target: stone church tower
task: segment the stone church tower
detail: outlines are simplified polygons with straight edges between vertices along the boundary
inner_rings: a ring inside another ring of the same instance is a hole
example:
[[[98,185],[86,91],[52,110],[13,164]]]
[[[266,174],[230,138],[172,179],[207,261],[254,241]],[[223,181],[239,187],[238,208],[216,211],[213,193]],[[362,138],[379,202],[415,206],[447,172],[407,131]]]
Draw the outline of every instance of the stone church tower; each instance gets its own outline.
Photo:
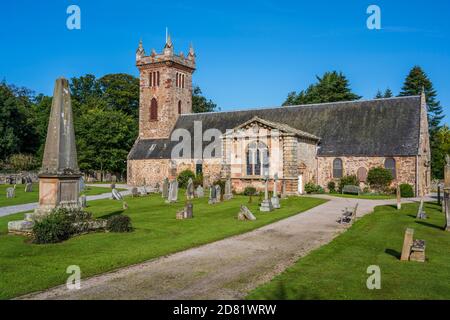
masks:
[[[192,113],[192,75],[195,70],[195,54],[191,45],[187,57],[181,51],[179,55],[174,54],[174,48],[170,36],[168,36],[163,52],[159,55],[153,48],[150,55],[146,56],[143,46],[141,41],[136,52],[136,65],[140,72],[140,98],[139,121],[139,139],[152,139],[169,138],[171,132],[180,114]]]

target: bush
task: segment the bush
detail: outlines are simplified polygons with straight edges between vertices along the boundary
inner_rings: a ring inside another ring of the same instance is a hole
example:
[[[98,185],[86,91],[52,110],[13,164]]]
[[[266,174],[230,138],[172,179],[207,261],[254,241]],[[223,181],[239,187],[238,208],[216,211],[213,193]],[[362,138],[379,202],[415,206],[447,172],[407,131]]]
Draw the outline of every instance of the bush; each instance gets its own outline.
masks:
[[[385,192],[386,192],[389,186],[393,179],[392,175],[390,171],[390,170],[381,167],[377,167],[375,168],[371,168],[368,173],[367,180],[373,190],[374,189],[378,191]]]
[[[46,217],[40,221],[36,222],[33,228],[34,237],[33,242],[39,244],[53,243],[57,243],[66,240],[71,236],[74,231],[71,223],[65,214],[59,211],[54,211]]]
[[[336,191],[336,183],[334,181],[330,181],[327,185],[328,189],[330,193],[335,193]]]
[[[185,170],[181,172],[180,173],[177,178],[179,185],[179,187],[182,188],[186,188],[189,180],[191,177],[193,181],[195,178],[195,174],[190,170]]]
[[[9,157],[9,163],[12,169],[16,171],[26,171],[33,170],[38,168],[39,164],[37,160],[33,155],[23,154],[14,154]]]
[[[203,186],[203,182],[204,178],[202,173],[200,173],[196,175],[194,180],[193,181],[195,187],[202,186]]]
[[[339,182],[338,191],[340,193],[342,193],[343,187],[347,185],[359,186],[359,182],[357,176],[355,175],[349,175],[342,177]]]
[[[106,229],[111,232],[128,232],[132,231],[132,226],[130,217],[125,215],[115,215],[111,217],[110,217],[107,222]]]
[[[257,191],[255,187],[249,186],[247,186],[244,190],[243,194],[246,196],[252,196],[256,195],[256,191]]]
[[[305,184],[305,192],[309,194],[314,193],[324,193],[324,189],[322,187],[311,182]]]
[[[410,184],[405,183],[400,185],[400,189],[401,197],[405,198],[409,198],[414,197],[414,193],[413,188]]]

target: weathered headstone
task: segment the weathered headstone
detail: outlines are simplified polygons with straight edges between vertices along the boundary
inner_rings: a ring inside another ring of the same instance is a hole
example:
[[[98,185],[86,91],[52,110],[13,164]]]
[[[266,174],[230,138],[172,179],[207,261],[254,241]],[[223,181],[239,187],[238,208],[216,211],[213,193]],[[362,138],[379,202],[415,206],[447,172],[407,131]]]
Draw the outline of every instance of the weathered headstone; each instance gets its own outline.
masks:
[[[189,178],[186,190],[186,196],[187,200],[192,200],[194,197],[194,184],[192,178]]]
[[[85,188],[85,181],[84,177],[80,177],[79,184],[79,188],[80,192],[83,192]]]
[[[170,182],[168,197],[168,198],[166,201],[166,203],[173,203],[177,202],[178,198],[178,182],[175,178],[174,180]]]
[[[397,202],[397,209],[400,210],[401,210],[401,193],[399,184],[397,184],[396,192]]]
[[[15,196],[15,188],[10,187],[6,189],[6,198],[14,198]]]
[[[273,206],[271,200],[269,199],[268,182],[268,178],[266,175],[265,179],[265,183],[264,198],[260,206],[260,211],[265,212],[269,212],[273,211]]]
[[[283,179],[282,184],[281,198],[284,199],[288,198],[287,197],[286,188],[286,180]]]
[[[409,258],[410,261],[423,262],[425,262],[426,256],[425,258],[425,254],[426,244],[424,240],[414,239],[411,248],[411,252]]]
[[[203,198],[204,196],[204,190],[202,186],[200,184],[196,189],[196,197],[199,198]]]
[[[87,199],[86,195],[81,195],[80,200],[80,205],[82,208],[86,208],[87,206]]]
[[[215,194],[216,195],[215,199],[215,203],[217,203],[221,202],[221,198],[222,194],[221,193],[222,191],[220,185],[216,185],[215,188],[216,189]]]
[[[420,203],[416,218],[419,219],[426,219],[427,217],[425,211],[423,209],[424,204],[424,200],[422,196]]]
[[[121,201],[123,200],[123,197],[121,193],[116,189],[112,189],[112,197],[114,200]]]
[[[169,194],[169,181],[167,177],[163,180],[162,189],[162,198],[167,199]]]
[[[189,219],[193,218],[193,204],[190,202],[188,202],[184,208],[184,209],[176,213],[176,219]]]
[[[111,183],[110,187],[112,188],[110,189],[116,189],[116,184],[115,183]]]
[[[228,178],[225,183],[224,198],[224,200],[229,200],[233,198],[232,189],[232,185],[231,180],[232,179]]]
[[[238,220],[252,220],[250,221],[256,220],[256,218],[253,214],[246,206],[242,205],[241,204],[240,211],[238,214]]]
[[[132,197],[138,197],[139,195],[138,188],[136,187],[132,187],[131,191]]]
[[[25,190],[23,190],[27,193],[32,192],[32,183],[26,183]]]
[[[279,174],[275,173],[274,178],[273,191],[273,195],[271,199],[271,203],[272,203],[274,209],[279,209],[280,207],[280,203],[277,191],[278,175]]]
[[[405,232],[403,245],[400,259],[403,261],[408,261],[410,255],[411,249],[413,242],[414,229],[408,228],[407,228]]]
[[[215,204],[216,202],[216,189],[214,185],[213,184],[210,188],[210,190],[208,204]]]

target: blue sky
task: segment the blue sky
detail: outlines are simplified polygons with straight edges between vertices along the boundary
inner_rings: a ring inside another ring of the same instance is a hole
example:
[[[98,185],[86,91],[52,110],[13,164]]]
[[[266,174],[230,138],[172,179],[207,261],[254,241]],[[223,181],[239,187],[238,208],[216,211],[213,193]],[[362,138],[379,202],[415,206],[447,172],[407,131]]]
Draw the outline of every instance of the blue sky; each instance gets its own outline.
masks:
[[[423,67],[435,85],[446,114],[450,114],[450,87],[448,77],[450,73],[450,1],[418,1],[414,0],[378,1],[351,0],[331,1],[232,1],[148,1],[76,0],[34,1],[2,1],[0,15],[0,79],[47,94],[51,94],[55,78],[62,76],[69,78],[90,73],[100,76],[105,74],[122,72],[138,75],[135,65],[135,50],[141,37],[147,52],[153,47],[159,52],[164,44],[166,26],[172,36],[176,52],[188,50],[189,42],[193,42],[197,55],[198,68],[194,76],[194,83],[200,85],[205,95],[212,99],[224,110],[281,105],[289,91],[303,89],[315,81],[315,76],[330,70],[342,71],[349,79],[353,90],[367,99],[372,98],[378,89],[389,87],[397,94],[409,69],[417,64]],[[368,30],[366,26],[366,8],[372,4],[380,5],[382,30]],[[81,30],[67,30],[66,25],[66,9],[71,3],[81,7]]]

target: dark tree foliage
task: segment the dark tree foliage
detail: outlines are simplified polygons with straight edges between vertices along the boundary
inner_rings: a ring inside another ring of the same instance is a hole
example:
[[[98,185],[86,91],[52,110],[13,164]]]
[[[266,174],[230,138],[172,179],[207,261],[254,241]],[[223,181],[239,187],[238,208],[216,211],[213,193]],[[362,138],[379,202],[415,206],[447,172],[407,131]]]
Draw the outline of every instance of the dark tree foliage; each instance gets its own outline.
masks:
[[[378,90],[374,98],[376,99],[389,98],[393,97],[393,94],[390,88],[387,88],[384,92],[384,93],[380,90]]]
[[[317,76],[317,83],[311,85],[305,90],[300,91],[299,93],[293,92],[289,93],[287,98],[283,105],[291,105],[308,104],[332,102],[357,100],[361,98],[361,96],[357,95],[351,91],[349,81],[341,72],[333,71],[331,72],[327,72],[321,77]]]
[[[437,99],[437,93],[431,81],[421,67],[417,66],[414,66],[406,77],[400,96],[419,95],[424,90],[426,98],[428,113],[429,132],[430,136],[431,158],[431,172],[433,178],[443,178],[443,160],[444,156],[439,147],[439,141],[437,137],[438,132],[441,127],[441,122],[444,117],[442,107]]]
[[[203,96],[200,87],[196,86],[193,87],[192,101],[192,105],[193,113],[197,113],[210,112],[218,111],[220,110],[217,106],[212,100],[208,100],[207,98]]]

